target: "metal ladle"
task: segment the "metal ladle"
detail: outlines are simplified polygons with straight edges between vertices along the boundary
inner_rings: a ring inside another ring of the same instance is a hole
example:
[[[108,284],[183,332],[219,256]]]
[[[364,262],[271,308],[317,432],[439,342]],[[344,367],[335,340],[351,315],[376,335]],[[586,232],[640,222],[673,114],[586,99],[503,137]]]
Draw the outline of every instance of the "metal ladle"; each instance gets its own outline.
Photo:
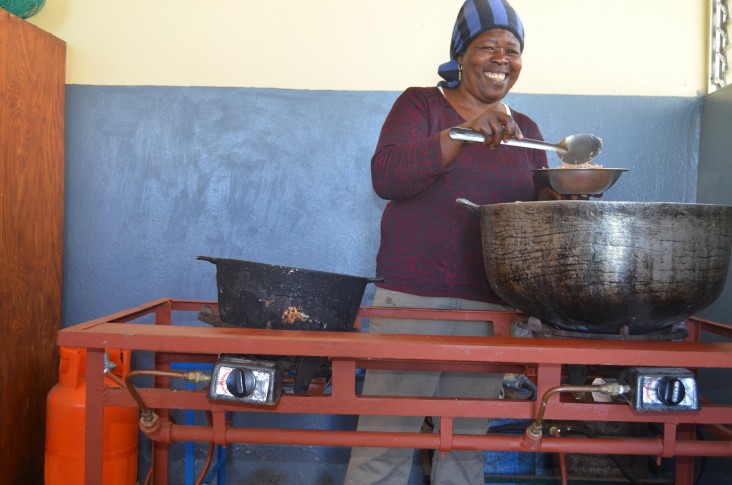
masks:
[[[576,165],[588,163],[592,160],[599,154],[602,147],[602,139],[591,134],[578,134],[568,136],[556,144],[523,138],[522,140],[512,139],[500,142],[503,144],[550,151],[555,151],[560,160],[565,164]],[[486,140],[482,133],[466,128],[455,127],[450,129],[449,134],[451,138],[456,140],[482,143]]]

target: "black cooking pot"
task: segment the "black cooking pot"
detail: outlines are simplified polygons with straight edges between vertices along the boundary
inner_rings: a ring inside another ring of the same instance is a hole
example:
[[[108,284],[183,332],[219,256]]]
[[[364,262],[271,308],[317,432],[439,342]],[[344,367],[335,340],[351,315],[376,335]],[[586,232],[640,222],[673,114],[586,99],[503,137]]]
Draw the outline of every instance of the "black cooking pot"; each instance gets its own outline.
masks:
[[[719,297],[726,281],[732,248],[732,206],[652,202],[556,201],[504,203],[480,206],[461,199],[457,201],[476,212],[480,219],[484,264],[488,281],[496,293],[509,304],[547,323],[566,330],[604,334],[618,334],[628,330],[630,334],[645,334],[668,327],[704,309]]]
[[[362,300],[366,284],[383,280],[379,278],[368,278],[240,260],[198,256],[199,260],[209,261],[217,266],[216,276],[218,291],[219,317],[221,326],[234,327],[330,331],[351,331]]]

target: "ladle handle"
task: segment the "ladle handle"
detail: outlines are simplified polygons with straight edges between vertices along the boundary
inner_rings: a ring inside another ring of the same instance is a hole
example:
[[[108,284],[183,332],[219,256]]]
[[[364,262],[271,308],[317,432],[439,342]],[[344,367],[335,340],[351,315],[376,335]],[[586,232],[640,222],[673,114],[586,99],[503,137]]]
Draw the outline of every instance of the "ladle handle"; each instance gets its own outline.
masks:
[[[468,200],[464,198],[456,198],[456,203],[475,215],[479,214],[480,207],[479,205]]]
[[[502,144],[514,146],[553,151],[565,151],[565,149],[550,143],[537,140],[527,139],[518,140],[513,138],[506,141],[501,141]],[[482,133],[466,128],[455,127],[450,129],[449,135],[452,139],[464,141],[483,143],[486,139]]]

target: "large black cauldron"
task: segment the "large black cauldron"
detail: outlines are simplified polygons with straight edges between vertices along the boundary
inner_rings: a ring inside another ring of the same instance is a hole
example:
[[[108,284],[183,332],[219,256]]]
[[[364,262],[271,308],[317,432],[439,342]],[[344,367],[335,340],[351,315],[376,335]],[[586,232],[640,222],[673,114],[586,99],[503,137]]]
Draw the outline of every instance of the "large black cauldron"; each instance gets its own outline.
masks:
[[[727,276],[732,246],[732,207],[702,204],[584,201],[558,201],[506,203],[480,206],[464,201],[458,201],[479,213],[486,275],[493,290],[509,304],[547,323],[566,330],[607,334],[621,333],[626,325],[631,334],[643,334],[663,329],[700,311],[715,301],[721,293]]]
[[[379,278],[368,278],[239,260],[200,256],[196,259],[212,262],[217,266],[216,278],[217,282],[220,326],[234,327],[330,331],[351,331],[360,306],[367,283],[379,281]]]

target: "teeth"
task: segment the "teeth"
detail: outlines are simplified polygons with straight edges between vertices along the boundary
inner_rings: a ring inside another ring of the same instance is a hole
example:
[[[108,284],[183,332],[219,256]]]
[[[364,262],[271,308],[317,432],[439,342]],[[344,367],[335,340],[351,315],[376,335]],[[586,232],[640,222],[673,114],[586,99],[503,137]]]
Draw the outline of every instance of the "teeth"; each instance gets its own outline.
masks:
[[[500,81],[504,81],[507,77],[506,73],[496,73],[488,72],[484,74],[490,79]]]

